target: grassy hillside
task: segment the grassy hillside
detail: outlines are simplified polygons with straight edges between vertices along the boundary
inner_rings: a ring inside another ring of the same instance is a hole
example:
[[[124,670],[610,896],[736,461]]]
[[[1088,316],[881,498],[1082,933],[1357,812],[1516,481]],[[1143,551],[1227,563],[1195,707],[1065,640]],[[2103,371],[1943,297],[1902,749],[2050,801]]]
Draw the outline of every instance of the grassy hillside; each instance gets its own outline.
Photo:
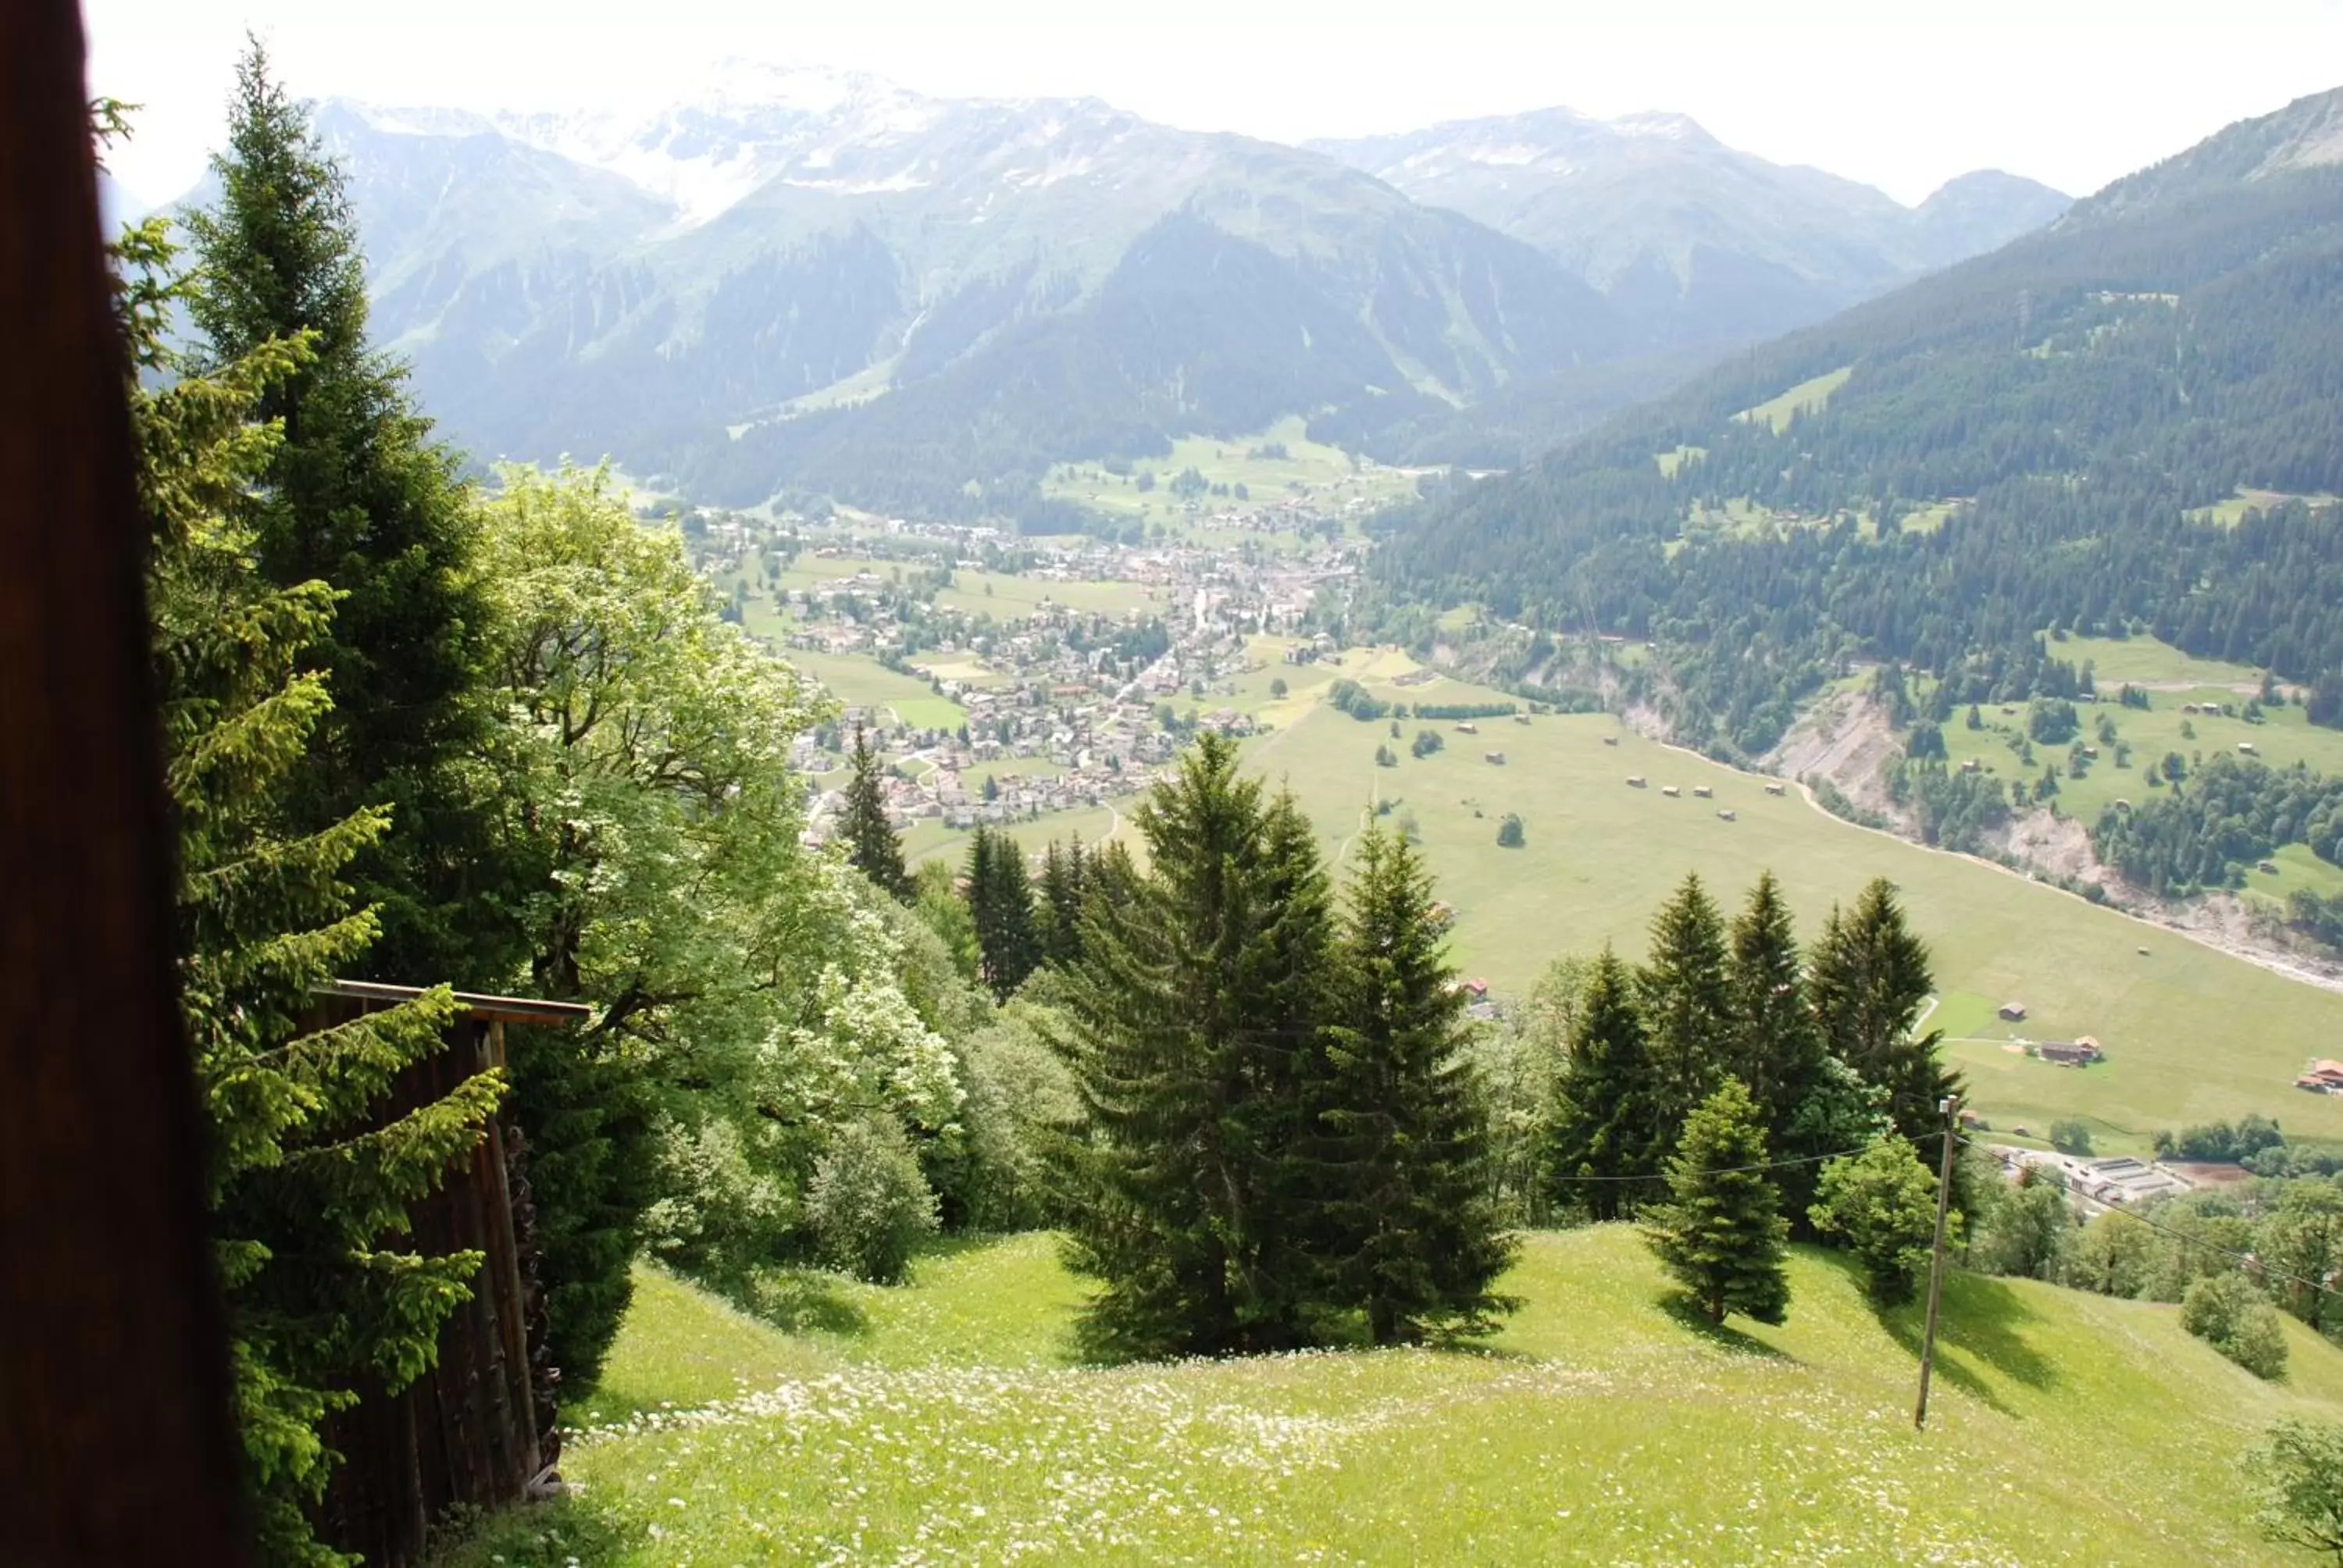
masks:
[[[1292,786],[1331,852],[1340,854],[1374,800],[1394,802],[1389,821],[1415,823],[1443,898],[1455,906],[1454,951],[1464,970],[1519,995],[1556,955],[1593,952],[1607,941],[1639,956],[1650,912],[1687,870],[1697,870],[1729,904],[1767,867],[1781,878],[1809,938],[1834,900],[1846,900],[1873,876],[1896,881],[1934,952],[1949,1053],[1969,1076],[1976,1106],[1998,1130],[2023,1123],[2040,1134],[2057,1115],[2087,1119],[2102,1147],[2144,1149],[2155,1129],[2262,1111],[2298,1135],[2343,1136],[2343,1102],[2301,1094],[2288,1086],[2306,1058],[2331,1054],[2343,1031],[2343,996],[2301,984],[2010,873],[1845,824],[1790,793],[1768,796],[1763,779],[1642,739],[1604,715],[1483,719],[1470,735],[1447,723],[1403,722],[1405,738],[1426,727],[1443,734],[1445,749],[1419,761],[1399,742],[1396,769],[1373,765],[1390,726],[1359,722],[1319,700],[1322,681],[1348,672],[1380,696],[1411,701],[1464,701],[1498,695],[1445,679],[1401,689],[1373,676],[1369,654],[1353,650],[1346,668],[1291,671],[1292,695],[1262,709],[1284,728],[1252,745],[1252,765]],[[2013,1036],[2052,1040],[2088,1033],[2103,1041],[2110,1060],[2083,1071],[2046,1065],[2007,1049]],[[1508,811],[1525,819],[1525,847],[1499,849],[1496,827]],[[2030,1010],[2022,1026],[1998,1024],[1994,1009],[2015,999]],[[2309,734],[2295,709],[2264,734]],[[2126,728],[2166,716],[2123,711]]]
[[[449,1566],[778,1562],[1817,1562],[2075,1564],[2285,1563],[2254,1535],[2232,1462],[2278,1415],[2343,1416],[2343,1356],[2289,1320],[2293,1370],[2286,1384],[2264,1385],[2181,1332],[2175,1309],[1956,1274],[1947,1293],[1931,1430],[1910,1428],[1917,1312],[1875,1312],[1839,1259],[1811,1251],[1795,1256],[1787,1325],[1707,1332],[1670,1311],[1659,1274],[1630,1229],[1532,1235],[1510,1283],[1526,1305],[1486,1352],[1332,1354],[1098,1370],[1068,1364],[1065,1329],[1078,1296],[1041,1235],[960,1246],[924,1260],[910,1287],[886,1292],[809,1274],[778,1283],[773,1308],[796,1332],[772,1329],[656,1273],[647,1274],[604,1385],[571,1407],[598,1425],[568,1442],[561,1468],[584,1495],[493,1522]]]

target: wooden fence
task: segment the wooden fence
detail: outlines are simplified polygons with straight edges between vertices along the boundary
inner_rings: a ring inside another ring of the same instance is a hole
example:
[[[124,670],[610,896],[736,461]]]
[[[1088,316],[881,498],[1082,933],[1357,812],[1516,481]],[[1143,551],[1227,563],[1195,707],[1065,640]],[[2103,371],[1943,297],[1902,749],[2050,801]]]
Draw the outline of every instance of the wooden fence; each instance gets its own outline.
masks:
[[[321,1534],[335,1546],[361,1554],[370,1568],[406,1568],[419,1561],[429,1527],[451,1504],[487,1506],[518,1501],[547,1483],[558,1453],[553,1387],[558,1374],[547,1360],[525,1139],[508,1113],[498,1112],[468,1158],[412,1211],[412,1247],[432,1255],[477,1250],[484,1260],[469,1298],[442,1327],[436,1366],[396,1395],[377,1390],[327,1422],[327,1442],[342,1454],[320,1513]],[[588,1016],[585,1006],[458,993],[467,1010],[449,1029],[447,1049],[411,1066],[397,1081],[380,1111],[385,1123],[437,1099],[477,1072],[505,1066],[505,1023],[568,1024]],[[322,1026],[417,996],[413,988],[340,981],[320,990],[315,1023]]]

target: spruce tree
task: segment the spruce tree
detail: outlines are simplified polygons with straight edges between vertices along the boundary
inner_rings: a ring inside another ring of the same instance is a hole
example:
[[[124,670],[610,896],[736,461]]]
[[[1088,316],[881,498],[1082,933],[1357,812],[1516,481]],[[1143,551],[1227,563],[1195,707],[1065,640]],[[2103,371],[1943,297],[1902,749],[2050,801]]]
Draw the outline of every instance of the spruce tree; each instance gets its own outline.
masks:
[[[1887,1096],[1885,1109],[1896,1130],[1923,1151],[1933,1150],[1943,1121],[1937,1103],[1961,1088],[1958,1076],[1944,1065],[1939,1053],[1940,1031],[1916,1037],[1913,1025],[1934,986],[1926,948],[1910,930],[1892,883],[1876,879],[1865,889],[1849,913],[1834,909],[1814,953],[1808,987],[1816,1022],[1830,1052]]]
[[[259,474],[250,548],[264,576],[281,588],[323,580],[338,596],[331,623],[304,653],[304,666],[327,674],[334,699],[288,782],[287,805],[298,830],[319,832],[360,809],[383,811],[387,826],[351,862],[359,896],[379,909],[383,933],[361,964],[375,979],[500,983],[520,958],[493,828],[495,774],[479,764],[496,718],[485,689],[486,615],[475,565],[477,531],[454,456],[434,442],[404,387],[404,367],[368,348],[362,255],[341,169],[317,138],[307,110],[272,78],[265,51],[254,41],[238,65],[226,151],[212,159],[220,201],[186,217],[206,286],[186,302],[209,368],[231,367],[273,343],[303,343],[304,358],[261,392],[256,413],[282,431]]]
[[[887,813],[878,752],[869,742],[864,727],[858,722],[850,758],[851,776],[845,793],[840,835],[848,847],[850,862],[877,887],[907,904],[916,893],[905,867],[900,843]]]
[[[1315,1226],[1333,1303],[1363,1311],[1372,1343],[1418,1342],[1431,1332],[1485,1332],[1510,1303],[1492,1290],[1515,1251],[1501,1222],[1477,1080],[1465,1055],[1464,1000],[1440,937],[1429,876],[1407,842],[1372,826],[1357,843],[1358,865],[1342,931],[1327,1043],[1330,1067],[1319,1146],[1324,1209]]]
[[[1037,917],[1044,961],[1063,965],[1079,957],[1081,944],[1081,920],[1087,856],[1078,835],[1065,847],[1053,839],[1045,850]]]
[[[1766,1148],[1760,1113],[1739,1080],[1728,1078],[1691,1114],[1667,1171],[1669,1200],[1645,1213],[1646,1241],[1709,1322],[1719,1323],[1735,1312],[1764,1322],[1779,1323],[1785,1317],[1789,1296],[1785,1263],[1787,1228],[1769,1171],[1752,1168],[1766,1163]]]
[[[1289,802],[1264,804],[1259,784],[1238,778],[1235,743],[1207,734],[1132,814],[1151,859],[1142,877],[1116,846],[1093,859],[1081,956],[1066,972],[1059,1044],[1075,1077],[1084,1116],[1062,1150],[1069,1263],[1102,1284],[1085,1314],[1084,1336],[1096,1349],[1143,1355],[1281,1349],[1303,1341],[1309,1257],[1300,1247],[1297,1151],[1308,1071],[1296,1059],[1313,1050],[1332,939],[1326,890],[1312,836]]]
[[[1006,834],[980,825],[971,841],[966,871],[968,901],[978,940],[981,976],[998,1000],[1006,1000],[1041,962],[1040,938],[1035,929],[1032,893],[1021,849]]]
[[[1830,1136],[1831,1119],[1815,1114],[1815,1101],[1825,1089],[1825,1050],[1807,1004],[1793,920],[1771,870],[1762,873],[1730,930],[1727,972],[1731,1020],[1725,1066],[1748,1088],[1765,1126],[1768,1145],[1781,1160],[1809,1160],[1845,1146],[1827,1142],[1809,1147],[1815,1136]],[[1803,1223],[1818,1179],[1819,1161],[1785,1167],[1777,1173],[1785,1213]]]
[[[1648,1037],[1649,1090],[1656,1107],[1654,1161],[1674,1149],[1686,1117],[1713,1091],[1723,1070],[1731,1039],[1731,1000],[1724,920],[1696,873],[1688,873],[1673,896],[1657,911],[1652,922],[1648,959],[1636,976],[1637,1002]]]
[[[1641,1200],[1653,1194],[1653,1184],[1634,1180],[1657,1173],[1659,1134],[1647,1037],[1635,997],[1633,973],[1606,944],[1589,975],[1571,1028],[1564,1067],[1553,1115],[1547,1162],[1557,1204],[1584,1210],[1595,1221],[1614,1221],[1632,1212]]]
[[[406,1231],[407,1205],[438,1187],[451,1163],[475,1146],[503,1088],[495,1073],[472,1076],[441,1099],[377,1126],[378,1102],[403,1069],[440,1050],[456,1005],[446,990],[313,1033],[300,1031],[314,985],[356,966],[377,930],[374,910],[354,907],[339,879],[347,865],[385,834],[387,811],[365,806],[314,829],[298,825],[287,805],[291,776],[333,704],[327,676],[299,664],[331,628],[334,598],[322,581],[275,586],[253,571],[251,518],[258,480],[276,453],[277,431],[255,421],[262,398],[304,361],[300,343],[269,340],[206,372],[178,363],[165,343],[169,311],[186,294],[159,220],[126,234],[114,252],[132,361],[152,382],[130,386],[141,506],[152,528],[149,589],[169,795],[180,851],[176,916],[181,1000],[208,1126],[206,1186],[229,1321],[236,1407],[260,1560],[273,1565],[339,1563],[308,1523],[337,1457],[323,1446],[320,1423],[366,1392],[397,1392],[431,1364],[442,1321],[466,1299],[479,1254],[425,1255],[387,1239]]]

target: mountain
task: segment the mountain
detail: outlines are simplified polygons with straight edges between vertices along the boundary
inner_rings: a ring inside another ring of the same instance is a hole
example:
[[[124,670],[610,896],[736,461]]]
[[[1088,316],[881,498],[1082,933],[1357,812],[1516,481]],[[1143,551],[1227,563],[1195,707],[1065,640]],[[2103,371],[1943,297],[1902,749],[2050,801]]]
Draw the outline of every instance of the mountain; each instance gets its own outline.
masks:
[[[2069,199],[2036,183],[1992,171],[1961,176],[1913,209],[1872,187],[1810,168],[1780,166],[1725,146],[1683,115],[1641,114],[1606,121],[1558,107],[1513,116],[1449,123],[1410,133],[1306,145],[1383,179],[1421,202],[1453,209],[1546,250],[1635,317],[1651,321],[1670,343],[1760,338],[1805,325],[1936,267],[1990,250],[2055,218]]]
[[[1467,405],[1518,380],[1641,350],[1642,330],[1547,255],[1314,153],[1157,126],[1091,100],[967,101],[924,98],[868,77],[734,66],[681,104],[631,116],[489,116],[328,102],[318,126],[346,163],[368,256],[377,337],[410,359],[424,400],[455,437],[485,455],[610,454],[710,499],[748,505],[783,490],[819,490],[881,506],[1014,512],[1033,504],[1033,479],[1057,457],[1158,451],[1175,434],[1245,434],[1289,414],[1343,413],[1368,426]]]
[[[1765,751],[1807,698],[1854,658],[1906,661],[1938,673],[1962,701],[2014,700],[2074,683],[2038,639],[2048,627],[2118,635],[2147,629],[2188,651],[2258,666],[2315,686],[2313,717],[2343,709],[2343,89],[2232,127],[2078,204],[2047,228],[1725,362],[1669,396],[1564,445],[1528,472],[1487,481],[1407,522],[1374,564],[1394,627],[1412,627],[1444,604],[1473,599],[1546,628],[1654,637],[1680,735],[1733,754]]]

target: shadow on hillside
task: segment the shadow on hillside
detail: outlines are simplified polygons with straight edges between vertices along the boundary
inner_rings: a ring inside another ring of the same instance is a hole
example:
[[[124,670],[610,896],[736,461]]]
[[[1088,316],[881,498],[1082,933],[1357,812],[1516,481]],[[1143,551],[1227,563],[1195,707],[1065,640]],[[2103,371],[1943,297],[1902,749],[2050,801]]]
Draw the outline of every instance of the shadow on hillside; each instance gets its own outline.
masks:
[[[1680,1326],[1715,1347],[1734,1353],[1793,1363],[1797,1359],[1779,1348],[1734,1327],[1729,1321],[1723,1325],[1710,1322],[1690,1293],[1670,1291],[1660,1302],[1661,1310]]]
[[[1939,1317],[1935,1375],[2005,1414],[2014,1413],[1990,1381],[1977,1374],[1979,1367],[2032,1389],[2046,1391],[2057,1382],[2056,1363],[2034,1345],[2029,1330],[2042,1319],[2007,1282],[1994,1277],[1948,1272]],[[1925,1329],[1925,1302],[1916,1301],[1877,1311],[1882,1328],[1916,1362]]]
[[[845,1292],[849,1282],[839,1275],[810,1269],[767,1267],[721,1281],[709,1282],[720,1295],[743,1311],[775,1328],[789,1333],[819,1333],[858,1339],[869,1335],[871,1326],[866,1312]]]

